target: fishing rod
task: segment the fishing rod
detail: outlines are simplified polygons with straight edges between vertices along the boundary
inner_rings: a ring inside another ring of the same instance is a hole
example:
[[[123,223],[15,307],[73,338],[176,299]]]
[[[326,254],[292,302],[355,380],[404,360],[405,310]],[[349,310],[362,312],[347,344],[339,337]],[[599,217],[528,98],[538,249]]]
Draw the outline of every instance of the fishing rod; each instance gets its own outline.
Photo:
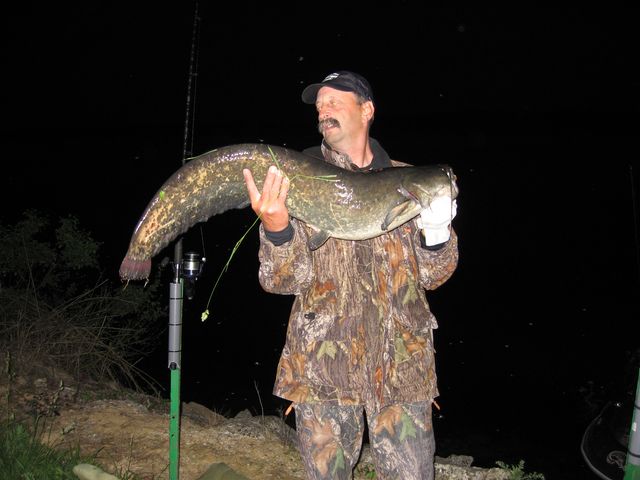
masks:
[[[193,252],[188,252],[183,260],[182,243],[182,236],[176,242],[174,248],[173,279],[170,285],[169,314],[169,326],[168,367],[170,371],[170,415],[169,438],[169,480],[179,480],[180,417],[180,383],[182,336],[182,313],[185,282],[187,279],[187,298],[193,298],[193,284],[202,270],[203,256],[201,263],[199,255]],[[194,118],[192,104],[196,91],[198,47],[200,18],[198,11],[198,1],[196,0],[194,14],[188,77],[183,147],[182,166],[186,163],[188,157],[192,156]]]
[[[198,1],[196,0],[195,5],[194,18],[190,54],[189,68],[187,84],[187,93],[185,111],[185,119],[183,139],[183,146],[182,165],[184,166],[188,158],[192,156],[193,148],[193,134],[195,119],[195,115],[192,109],[192,104],[195,98],[197,83],[199,32],[200,18],[198,12]],[[176,242],[174,249],[174,261],[175,265],[179,265],[182,260],[182,236]],[[177,278],[180,272],[176,272]]]
[[[636,281],[640,284],[640,238],[638,222],[637,201],[633,168],[631,164],[629,164],[629,170],[630,184],[631,194],[632,210],[634,229],[635,251],[637,275]]]

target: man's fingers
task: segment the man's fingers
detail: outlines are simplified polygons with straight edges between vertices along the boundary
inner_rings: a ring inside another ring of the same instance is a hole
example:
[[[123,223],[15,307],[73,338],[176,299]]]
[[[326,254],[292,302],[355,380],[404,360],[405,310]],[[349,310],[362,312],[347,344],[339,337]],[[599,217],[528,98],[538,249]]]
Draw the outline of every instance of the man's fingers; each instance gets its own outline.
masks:
[[[260,199],[260,193],[256,185],[251,172],[249,169],[243,169],[243,174],[247,188],[250,200],[252,204]]]
[[[288,192],[290,184],[289,179],[288,177],[284,177],[282,181],[280,189],[279,196],[283,201],[286,199]]]
[[[284,204],[289,188],[289,180],[274,166],[270,166],[264,181],[261,193],[256,185],[252,174],[249,169],[243,169],[243,174],[249,195],[250,200],[253,207],[257,212],[263,212],[267,209],[275,207],[275,201]]]
[[[288,225],[289,219],[288,211],[285,203],[289,188],[289,179],[284,176],[275,166],[271,166],[268,171],[262,187],[262,193],[259,191],[252,174],[249,169],[243,169],[243,174],[249,195],[252,208],[256,214],[260,216],[265,229],[272,231],[281,231]]]
[[[266,203],[268,207],[273,204],[273,202],[278,201],[283,202],[288,192],[289,184],[288,178],[283,175],[281,171],[274,166],[271,166],[268,171],[263,188],[262,197],[263,203]]]
[[[274,188],[277,188],[274,184],[277,180],[277,170],[275,166],[270,166],[268,170],[263,186],[262,194],[265,199],[271,196]]]
[[[273,182],[270,189],[270,199],[274,200],[278,200],[282,198],[283,193],[283,189],[286,188],[284,183],[288,184],[286,177],[284,177],[281,171],[275,168]],[[285,196],[286,198],[286,192],[284,192]]]

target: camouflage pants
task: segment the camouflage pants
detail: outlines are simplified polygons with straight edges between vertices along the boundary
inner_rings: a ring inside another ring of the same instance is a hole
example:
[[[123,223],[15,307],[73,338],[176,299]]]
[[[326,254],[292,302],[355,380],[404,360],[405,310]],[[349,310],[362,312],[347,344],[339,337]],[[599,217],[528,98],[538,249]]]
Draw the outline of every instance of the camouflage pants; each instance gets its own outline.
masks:
[[[434,480],[434,465],[435,441],[432,427],[431,402],[420,402],[408,404],[398,404],[387,406],[375,414],[367,415],[369,440],[376,471],[375,480]],[[296,412],[296,423],[301,454],[309,480],[348,480],[352,478],[352,472],[359,457],[364,431],[364,410],[362,406],[342,406],[323,404],[297,404],[295,408]]]

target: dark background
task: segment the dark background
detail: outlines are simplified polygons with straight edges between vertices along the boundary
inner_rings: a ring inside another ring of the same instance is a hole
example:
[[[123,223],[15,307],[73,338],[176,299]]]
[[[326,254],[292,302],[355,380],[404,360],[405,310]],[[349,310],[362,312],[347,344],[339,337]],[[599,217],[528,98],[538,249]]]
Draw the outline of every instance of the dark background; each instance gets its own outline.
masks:
[[[347,69],[366,75],[373,87],[377,111],[372,133],[394,158],[415,164],[449,163],[456,173],[461,191],[454,225],[460,236],[460,266],[450,281],[427,296],[440,324],[436,337],[441,410],[435,420],[438,455],[469,454],[482,466],[525,459],[527,470],[545,473],[548,478],[593,478],[580,455],[580,439],[586,426],[608,400],[622,398],[635,388],[638,369],[639,268],[637,230],[639,69],[637,65],[638,9],[427,9],[413,2],[397,2],[387,8],[363,4],[280,7],[239,1],[222,7],[200,4],[196,62],[190,63],[195,4],[89,2],[75,5],[37,4],[6,12],[2,56],[3,222],[14,221],[27,206],[60,215],[75,215],[102,245],[107,277],[115,279],[134,227],[151,196],[188,155],[239,142],[262,142],[299,149],[319,143],[314,108],[299,101],[302,88],[336,70]],[[208,261],[195,298],[184,307],[182,397],[230,415],[248,407],[254,414],[276,412],[287,405],[270,394],[292,298],[265,294],[257,283],[257,233],[249,233],[212,298],[210,318],[203,324],[199,319],[220,269],[255,216],[249,209],[223,214],[184,236],[185,249],[204,250]],[[165,344],[141,364],[168,389]],[[190,64],[198,74],[191,92],[191,114],[185,143],[185,125]],[[172,256],[172,246],[157,257]]]

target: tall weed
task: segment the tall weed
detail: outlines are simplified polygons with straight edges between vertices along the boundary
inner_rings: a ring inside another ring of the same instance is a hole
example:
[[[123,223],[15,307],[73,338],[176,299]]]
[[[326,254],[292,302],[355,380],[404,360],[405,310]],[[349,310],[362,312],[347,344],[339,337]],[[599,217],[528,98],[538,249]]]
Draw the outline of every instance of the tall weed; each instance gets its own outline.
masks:
[[[17,369],[39,364],[63,369],[78,379],[88,378],[98,381],[115,381],[140,390],[154,388],[154,382],[135,365],[155,347],[165,324],[162,320],[166,315],[166,304],[159,293],[159,275],[144,288],[140,285],[130,285],[126,288],[105,278],[101,270],[99,254],[100,244],[82,229],[76,218],[51,219],[36,211],[27,211],[15,225],[0,225],[0,309],[0,348],[12,353]]]

